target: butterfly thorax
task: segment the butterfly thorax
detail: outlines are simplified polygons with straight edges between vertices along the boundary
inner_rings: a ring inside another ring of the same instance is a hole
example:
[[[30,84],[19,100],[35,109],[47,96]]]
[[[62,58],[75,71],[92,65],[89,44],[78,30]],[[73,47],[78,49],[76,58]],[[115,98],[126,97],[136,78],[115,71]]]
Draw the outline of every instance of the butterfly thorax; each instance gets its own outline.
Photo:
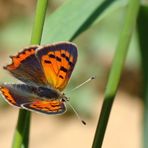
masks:
[[[51,89],[53,88],[42,87],[38,87],[33,90],[35,92],[33,93],[42,98],[51,99],[59,99],[61,95],[59,91],[57,90]]]

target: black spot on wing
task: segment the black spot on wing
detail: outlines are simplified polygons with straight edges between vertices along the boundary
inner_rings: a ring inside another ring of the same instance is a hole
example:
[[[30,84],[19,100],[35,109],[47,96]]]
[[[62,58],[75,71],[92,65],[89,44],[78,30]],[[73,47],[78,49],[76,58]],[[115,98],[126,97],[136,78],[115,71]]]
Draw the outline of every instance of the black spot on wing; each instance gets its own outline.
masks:
[[[61,58],[57,57],[56,56],[56,60],[60,62],[61,62]]]
[[[59,75],[59,78],[63,79],[65,78],[61,75]]]
[[[66,73],[68,71],[65,67],[61,66],[60,69],[62,71]]]
[[[66,55],[63,53],[60,55],[65,58]]]
[[[68,61],[69,63],[69,57],[66,56],[65,58],[67,62]]]
[[[51,64],[51,61],[47,60],[44,60],[45,63],[50,64]]]
[[[69,61],[69,64],[72,68],[74,65],[75,64]]]
[[[55,55],[51,54],[49,54],[50,59],[51,58],[55,58]]]

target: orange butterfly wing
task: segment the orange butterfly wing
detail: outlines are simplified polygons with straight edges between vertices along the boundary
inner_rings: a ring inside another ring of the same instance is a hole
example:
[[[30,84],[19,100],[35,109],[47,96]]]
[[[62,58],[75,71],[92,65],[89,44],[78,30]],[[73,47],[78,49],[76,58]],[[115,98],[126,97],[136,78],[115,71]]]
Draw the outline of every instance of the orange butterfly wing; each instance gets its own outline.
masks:
[[[34,111],[47,114],[61,114],[65,112],[66,110],[64,103],[59,100],[35,100],[35,101],[24,104],[21,105],[22,108],[32,111]]]
[[[64,89],[68,82],[70,78],[72,72],[74,68],[75,64],[77,60],[77,49],[76,45],[69,42],[60,42],[62,43],[52,44],[38,48],[36,55],[38,58],[41,64],[43,71],[48,82],[50,86],[55,88],[61,91],[62,90]]]
[[[41,67],[39,62],[35,55],[35,53],[38,47],[40,46],[36,45],[33,45],[35,46],[30,46],[25,48],[20,52],[16,55],[15,56],[11,56],[12,61],[11,64],[8,65],[3,68],[7,70],[13,75],[13,76],[22,81],[28,84],[32,84],[45,85],[47,84],[47,82]]]
[[[43,100],[40,98],[39,97],[37,98],[32,94],[34,88],[35,90],[35,87],[26,85],[27,84],[1,84],[0,87],[0,91],[5,100],[11,105],[33,111],[48,114],[61,114],[65,112],[66,110],[66,108],[64,102],[62,100],[48,99]]]

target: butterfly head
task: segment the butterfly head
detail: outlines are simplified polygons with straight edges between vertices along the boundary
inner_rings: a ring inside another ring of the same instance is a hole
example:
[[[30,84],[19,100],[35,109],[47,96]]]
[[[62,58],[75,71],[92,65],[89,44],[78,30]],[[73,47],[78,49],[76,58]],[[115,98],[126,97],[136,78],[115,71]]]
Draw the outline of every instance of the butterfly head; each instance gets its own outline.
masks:
[[[66,102],[70,100],[69,99],[65,94],[66,93],[62,93],[59,95],[59,99],[63,100],[62,101],[62,102]]]

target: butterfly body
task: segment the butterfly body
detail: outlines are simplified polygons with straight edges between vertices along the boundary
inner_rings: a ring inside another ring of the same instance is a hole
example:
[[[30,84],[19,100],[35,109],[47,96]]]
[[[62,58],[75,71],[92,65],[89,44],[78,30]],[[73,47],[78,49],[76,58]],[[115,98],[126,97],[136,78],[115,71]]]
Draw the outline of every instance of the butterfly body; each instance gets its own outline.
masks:
[[[59,91],[49,88],[43,87],[39,87],[35,89],[34,92],[36,94],[40,97],[50,99],[59,99],[61,95],[62,97],[62,95]]]
[[[77,60],[77,49],[75,45],[69,42],[60,42],[60,43],[45,45],[47,46],[31,46],[24,49],[15,56],[11,56],[12,63],[3,68],[7,70],[15,77],[25,83],[20,84],[0,84],[0,90],[5,99],[9,104],[25,109],[42,113],[49,114],[60,114],[65,112],[66,110],[65,104],[65,100],[68,100],[62,91],[66,86],[69,80],[74,67]]]

